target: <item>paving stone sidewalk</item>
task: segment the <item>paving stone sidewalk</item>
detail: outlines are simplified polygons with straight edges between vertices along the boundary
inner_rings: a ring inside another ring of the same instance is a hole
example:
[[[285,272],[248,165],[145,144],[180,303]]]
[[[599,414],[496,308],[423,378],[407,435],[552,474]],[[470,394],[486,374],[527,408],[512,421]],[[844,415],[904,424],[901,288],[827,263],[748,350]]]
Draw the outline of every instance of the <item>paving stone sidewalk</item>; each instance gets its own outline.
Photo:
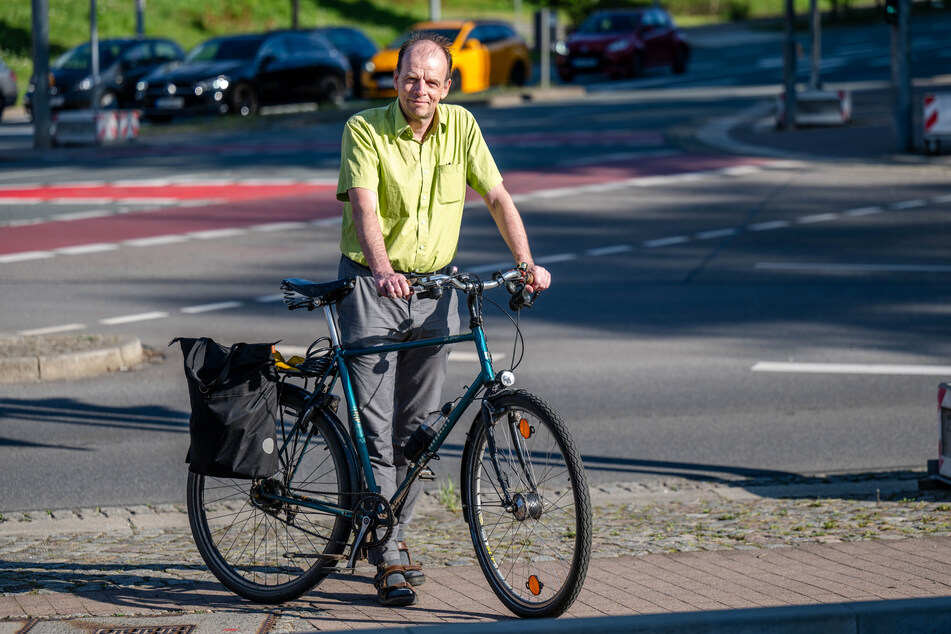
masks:
[[[594,558],[584,590],[568,617],[640,614],[889,599],[951,596],[951,495],[945,491],[918,491],[919,472],[899,472],[866,476],[715,483],[676,478],[599,487],[593,491],[595,506]],[[372,569],[364,565],[351,575],[336,575],[298,601],[280,606],[257,606],[239,599],[221,587],[206,569],[193,545],[183,509],[176,505],[7,514],[0,523],[0,634],[19,633],[29,624],[34,634],[105,623],[104,617],[121,617],[133,624],[168,616],[217,615],[236,626],[287,632],[399,626],[424,623],[492,622],[512,618],[492,594],[474,561],[464,520],[442,492],[427,492],[410,538],[415,558],[424,564],[431,581],[421,589],[419,605],[401,610],[380,608],[372,598]]]

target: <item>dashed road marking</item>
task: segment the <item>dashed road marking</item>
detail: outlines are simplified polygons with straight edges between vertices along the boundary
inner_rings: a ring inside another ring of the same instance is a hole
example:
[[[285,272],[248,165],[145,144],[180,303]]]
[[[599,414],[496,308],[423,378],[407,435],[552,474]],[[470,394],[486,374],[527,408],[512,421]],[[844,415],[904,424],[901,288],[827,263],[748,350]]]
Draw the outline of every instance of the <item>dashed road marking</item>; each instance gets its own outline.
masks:
[[[134,314],[102,319],[99,323],[103,325],[119,325],[144,321],[167,318],[169,313],[162,311],[154,311],[144,313]]]
[[[946,376],[951,374],[951,366],[925,365],[867,364],[823,363],[771,362],[758,362],[751,367],[751,371],[756,372],[829,374],[887,375],[930,376]]]

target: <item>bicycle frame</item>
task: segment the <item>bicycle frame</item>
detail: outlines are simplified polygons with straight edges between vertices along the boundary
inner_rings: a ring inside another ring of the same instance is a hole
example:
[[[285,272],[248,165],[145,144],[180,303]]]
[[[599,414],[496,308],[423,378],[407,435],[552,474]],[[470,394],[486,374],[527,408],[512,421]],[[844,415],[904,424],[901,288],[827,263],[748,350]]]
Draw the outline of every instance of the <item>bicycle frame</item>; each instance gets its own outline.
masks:
[[[474,342],[480,363],[480,371],[467,390],[448,414],[446,422],[419,459],[411,465],[406,477],[399,485],[389,503],[394,510],[400,505],[408,492],[410,486],[427,465],[462,416],[483,389],[497,380],[481,321],[481,295],[471,293],[467,298],[470,320],[468,333],[406,342],[351,349],[347,348],[341,343],[336,316],[332,305],[323,305],[324,315],[328,326],[332,348],[333,362],[339,376],[344,397],[347,405],[351,434],[361,471],[366,483],[366,491],[379,492],[372,470],[361,419],[351,381],[347,360],[356,357],[467,342]],[[354,511],[291,493],[291,499],[278,495],[265,493],[270,498],[300,505],[311,509],[352,519]],[[319,390],[315,390],[301,417],[317,398]]]

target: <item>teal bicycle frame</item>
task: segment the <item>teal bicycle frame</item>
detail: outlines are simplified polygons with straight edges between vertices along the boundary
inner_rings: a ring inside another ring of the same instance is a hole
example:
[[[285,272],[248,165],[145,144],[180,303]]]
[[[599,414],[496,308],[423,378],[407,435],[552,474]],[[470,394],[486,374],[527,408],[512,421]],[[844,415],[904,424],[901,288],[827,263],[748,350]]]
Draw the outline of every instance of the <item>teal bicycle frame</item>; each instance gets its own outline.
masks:
[[[341,342],[335,313],[332,305],[323,305],[324,316],[328,325],[332,350],[333,364],[339,377],[348,412],[352,442],[366,485],[366,492],[379,492],[372,470],[367,445],[347,363],[352,358],[383,353],[468,342],[475,344],[480,364],[480,371],[467,390],[448,413],[446,422],[421,455],[411,466],[405,478],[389,501],[392,508],[397,509],[407,494],[410,486],[424,469],[479,393],[488,385],[494,384],[497,380],[484,332],[481,315],[481,294],[471,292],[467,297],[470,320],[468,333],[414,341],[351,349],[345,348]],[[291,493],[291,499],[274,493],[265,495],[276,500],[297,504],[318,511],[353,519],[354,511]],[[301,419],[321,393],[328,394],[337,379],[331,379],[322,390],[319,384],[312,394],[310,401],[301,413]],[[357,549],[353,548],[349,568],[354,566]],[[353,544],[359,543],[366,530],[362,530]],[[286,446],[288,438],[281,452],[287,455]]]

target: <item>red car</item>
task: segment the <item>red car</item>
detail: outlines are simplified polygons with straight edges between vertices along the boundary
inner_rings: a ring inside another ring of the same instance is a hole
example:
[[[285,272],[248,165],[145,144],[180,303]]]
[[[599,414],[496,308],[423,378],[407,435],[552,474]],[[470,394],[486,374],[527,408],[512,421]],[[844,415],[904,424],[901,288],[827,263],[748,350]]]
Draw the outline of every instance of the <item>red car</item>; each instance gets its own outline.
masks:
[[[690,54],[690,46],[685,34],[678,29],[668,13],[659,7],[633,10],[604,10],[593,13],[565,40],[557,43],[555,49],[558,74],[563,81],[571,81],[576,74],[605,72],[614,78],[639,76],[646,68],[669,67],[675,74],[686,72]]]

